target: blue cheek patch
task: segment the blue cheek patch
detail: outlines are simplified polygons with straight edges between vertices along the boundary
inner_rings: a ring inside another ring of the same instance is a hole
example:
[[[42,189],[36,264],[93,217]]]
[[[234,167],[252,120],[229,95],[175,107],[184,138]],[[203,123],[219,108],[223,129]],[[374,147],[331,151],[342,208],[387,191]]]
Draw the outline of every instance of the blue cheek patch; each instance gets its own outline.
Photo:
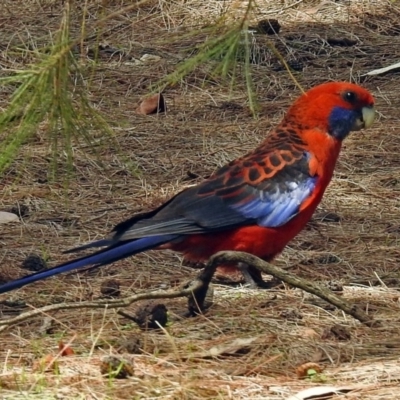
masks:
[[[334,107],[329,117],[329,133],[334,137],[342,141],[350,132],[357,118],[358,114],[356,111],[340,107]]]
[[[236,205],[232,207],[246,218],[257,220],[257,225],[264,227],[277,227],[283,225],[297,215],[302,204],[312,193],[315,188],[317,181],[317,177],[311,177],[302,182],[287,182],[282,191],[278,187],[274,193],[267,193],[260,191],[258,196],[245,204]]]

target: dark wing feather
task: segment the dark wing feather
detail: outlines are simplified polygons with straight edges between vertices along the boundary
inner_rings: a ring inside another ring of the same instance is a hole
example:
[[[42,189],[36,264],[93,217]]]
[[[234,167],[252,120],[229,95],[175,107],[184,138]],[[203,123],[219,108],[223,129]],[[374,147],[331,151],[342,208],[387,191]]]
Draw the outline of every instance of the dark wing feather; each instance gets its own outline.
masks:
[[[317,176],[310,176],[309,167],[309,154],[305,151],[296,147],[289,147],[285,144],[282,148],[277,148],[270,150],[261,148],[257,151],[222,168],[210,178],[199,185],[183,191],[157,209],[149,213],[134,217],[116,226],[114,230],[114,240],[130,240],[142,237],[167,234],[174,234],[185,235],[220,231],[240,226],[256,224],[267,227],[276,227],[284,224],[296,215],[303,201],[310,196],[315,187],[317,180]]]

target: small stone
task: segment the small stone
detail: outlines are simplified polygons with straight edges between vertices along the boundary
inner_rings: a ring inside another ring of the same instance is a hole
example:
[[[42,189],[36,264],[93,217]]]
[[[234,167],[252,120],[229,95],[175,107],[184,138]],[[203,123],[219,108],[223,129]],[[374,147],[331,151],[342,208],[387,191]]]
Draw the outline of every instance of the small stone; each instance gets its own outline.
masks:
[[[19,221],[19,217],[14,213],[4,211],[0,211],[0,224],[4,224],[12,222],[15,222]]]
[[[144,54],[140,59],[142,62],[147,64],[159,62],[162,58],[159,56],[152,54]]]
[[[35,254],[29,254],[22,263],[21,268],[26,269],[30,271],[38,272],[47,269],[47,264],[45,260],[41,257]]]
[[[133,360],[128,360],[122,357],[114,355],[109,355],[111,356],[106,356],[102,358],[100,368],[101,373],[107,377],[112,378],[121,379],[125,379],[129,377],[134,375],[134,371]]]
[[[119,297],[121,293],[119,280],[111,279],[102,283],[100,290],[102,295],[106,297],[112,298]]]

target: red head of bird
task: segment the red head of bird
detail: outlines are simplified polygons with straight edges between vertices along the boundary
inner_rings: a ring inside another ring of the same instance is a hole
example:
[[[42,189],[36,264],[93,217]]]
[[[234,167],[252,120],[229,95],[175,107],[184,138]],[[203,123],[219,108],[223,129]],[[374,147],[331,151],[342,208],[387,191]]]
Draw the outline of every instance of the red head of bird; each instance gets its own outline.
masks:
[[[322,132],[327,133],[339,141],[343,140],[350,132],[369,127],[373,123],[375,115],[374,104],[374,100],[371,94],[365,89],[355,84],[344,82],[330,82],[314,87],[298,98],[288,111],[283,122],[300,124],[302,130],[311,129],[315,130],[318,129]]]

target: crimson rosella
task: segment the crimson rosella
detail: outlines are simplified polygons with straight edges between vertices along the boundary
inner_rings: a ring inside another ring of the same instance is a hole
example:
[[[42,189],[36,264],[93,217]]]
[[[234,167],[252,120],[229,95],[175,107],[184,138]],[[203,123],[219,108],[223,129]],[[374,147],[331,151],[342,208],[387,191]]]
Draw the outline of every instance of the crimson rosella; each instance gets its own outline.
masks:
[[[90,255],[79,258],[47,270],[23,277],[0,286],[0,294],[57,274],[89,266],[102,266],[150,249],[170,249],[183,253],[184,258],[194,262],[203,261],[219,251],[232,250],[248,252],[269,262],[283,250],[287,243],[299,233],[310,219],[331,179],[343,140],[350,132],[369,127],[373,122],[375,114],[373,97],[368,91],[354,84],[342,82],[332,82],[317,86],[300,96],[289,109],[281,122],[255,150],[217,170],[211,177],[196,186],[185,189],[155,210],[133,216],[115,227],[110,238],[97,241],[73,250],[104,247]],[[243,271],[260,283],[261,276],[241,265]]]

